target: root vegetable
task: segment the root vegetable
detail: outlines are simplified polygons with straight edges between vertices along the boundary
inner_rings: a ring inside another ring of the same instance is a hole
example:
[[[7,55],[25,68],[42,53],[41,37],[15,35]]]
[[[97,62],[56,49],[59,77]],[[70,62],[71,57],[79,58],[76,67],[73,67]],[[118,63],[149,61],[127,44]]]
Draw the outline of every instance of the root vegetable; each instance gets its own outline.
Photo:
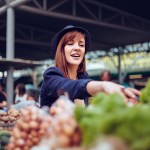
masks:
[[[60,146],[62,146],[64,149],[64,147],[68,147],[70,145],[70,141],[69,137],[68,137],[64,135],[61,135],[58,137]]]
[[[40,140],[39,139],[38,137],[34,137],[33,139],[32,137],[32,143],[33,141],[34,145],[38,144]]]
[[[23,147],[25,144],[25,140],[21,138],[16,141],[16,145],[19,147]]]
[[[43,118],[42,114],[43,114],[39,108],[31,107],[29,109],[29,107],[21,111],[21,116],[19,120],[18,120],[16,125],[13,131],[12,139],[13,137],[14,139],[15,140],[11,140],[10,144],[13,143],[19,147],[21,148],[23,146],[24,148],[22,149],[27,150],[32,148],[33,146],[38,144],[43,136],[44,135],[46,134],[48,127],[51,122],[51,116],[50,119],[46,116]],[[46,120],[43,119],[47,118],[46,119]],[[24,140],[25,142],[25,143],[23,142]]]
[[[37,122],[36,121],[32,121],[29,123],[29,127],[32,129],[36,129],[34,130],[38,129],[39,126]]]
[[[70,136],[73,135],[74,131],[74,128],[73,127],[66,124],[63,126],[63,131],[65,135],[66,133],[66,136]]]

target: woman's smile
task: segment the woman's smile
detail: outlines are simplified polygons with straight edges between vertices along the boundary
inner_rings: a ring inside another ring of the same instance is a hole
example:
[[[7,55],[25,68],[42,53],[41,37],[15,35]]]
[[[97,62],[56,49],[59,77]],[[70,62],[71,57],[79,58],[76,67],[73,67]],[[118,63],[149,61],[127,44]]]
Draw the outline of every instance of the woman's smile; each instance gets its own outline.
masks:
[[[80,58],[80,54],[76,53],[72,54],[71,53],[71,57],[75,60],[79,60]]]

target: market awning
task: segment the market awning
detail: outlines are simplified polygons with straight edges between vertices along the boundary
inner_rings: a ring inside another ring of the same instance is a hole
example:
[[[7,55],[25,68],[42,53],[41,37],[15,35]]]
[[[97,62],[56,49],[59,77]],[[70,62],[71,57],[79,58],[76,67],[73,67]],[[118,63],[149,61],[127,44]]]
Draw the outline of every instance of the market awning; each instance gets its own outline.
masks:
[[[11,67],[13,66],[14,70],[19,70],[29,68],[33,68],[44,64],[38,61],[25,60],[21,59],[14,59],[10,60],[3,58],[1,59],[0,60],[0,71],[6,71]]]

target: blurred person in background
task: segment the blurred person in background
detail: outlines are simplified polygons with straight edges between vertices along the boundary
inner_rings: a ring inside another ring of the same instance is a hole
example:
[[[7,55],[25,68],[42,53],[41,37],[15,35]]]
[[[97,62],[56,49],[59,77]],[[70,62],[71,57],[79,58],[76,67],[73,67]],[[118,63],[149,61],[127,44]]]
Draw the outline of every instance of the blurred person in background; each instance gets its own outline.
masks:
[[[3,103],[1,102],[6,101],[6,98],[4,94],[0,92],[0,103]]]
[[[91,38],[89,32],[85,29],[81,27],[74,26],[68,25],[70,26],[67,26],[56,34],[51,44],[51,49],[53,53],[55,56],[55,66],[50,67],[43,73],[44,79],[42,83],[40,94],[40,103],[41,107],[47,105],[45,106],[50,106],[56,101],[59,96],[58,92],[59,90],[63,90],[68,93],[70,99],[73,101],[76,99],[80,100],[84,100],[84,101],[87,106],[88,102],[88,98],[92,96],[95,96],[97,93],[102,92],[108,94],[115,93],[119,93],[124,96],[125,100],[127,101],[131,99],[133,99],[140,95],[140,93],[138,90],[130,88],[124,88],[124,86],[108,81],[95,81],[89,78],[89,77],[86,71],[85,56],[86,53],[89,49],[91,42]]]
[[[111,81],[111,72],[108,70],[103,70],[100,75],[100,80],[103,81]]]
[[[39,91],[35,89],[28,89],[26,93],[27,95],[27,100],[33,100],[37,102],[38,102],[39,98]]]
[[[3,86],[1,82],[0,85],[0,109],[2,109],[7,106],[7,101],[5,100],[7,100],[5,91],[3,90]]]
[[[15,99],[14,103],[19,103],[17,102],[25,101],[27,98],[25,85],[23,83],[19,83],[19,85],[18,83],[15,89]]]
[[[30,88],[26,90],[26,100],[23,100],[13,105],[12,107],[18,110],[25,108],[29,106],[34,106],[39,107],[38,98],[39,100],[39,94],[38,90]]]
[[[0,93],[2,93],[5,97],[6,99],[6,92],[4,90],[3,85],[0,81]]]
[[[7,104],[6,97],[4,96],[5,95],[0,92],[0,111],[2,108],[3,110],[5,106],[6,108]]]

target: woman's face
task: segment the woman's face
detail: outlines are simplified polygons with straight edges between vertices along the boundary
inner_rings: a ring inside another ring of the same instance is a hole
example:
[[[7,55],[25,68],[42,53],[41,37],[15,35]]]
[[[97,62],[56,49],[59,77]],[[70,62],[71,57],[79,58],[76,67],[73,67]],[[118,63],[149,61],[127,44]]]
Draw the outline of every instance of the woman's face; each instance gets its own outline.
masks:
[[[76,38],[73,40],[67,42],[64,48],[65,54],[66,59],[69,65],[79,66],[82,61],[84,57],[85,51],[85,41],[84,37],[80,37],[82,38],[77,39],[79,38]]]

